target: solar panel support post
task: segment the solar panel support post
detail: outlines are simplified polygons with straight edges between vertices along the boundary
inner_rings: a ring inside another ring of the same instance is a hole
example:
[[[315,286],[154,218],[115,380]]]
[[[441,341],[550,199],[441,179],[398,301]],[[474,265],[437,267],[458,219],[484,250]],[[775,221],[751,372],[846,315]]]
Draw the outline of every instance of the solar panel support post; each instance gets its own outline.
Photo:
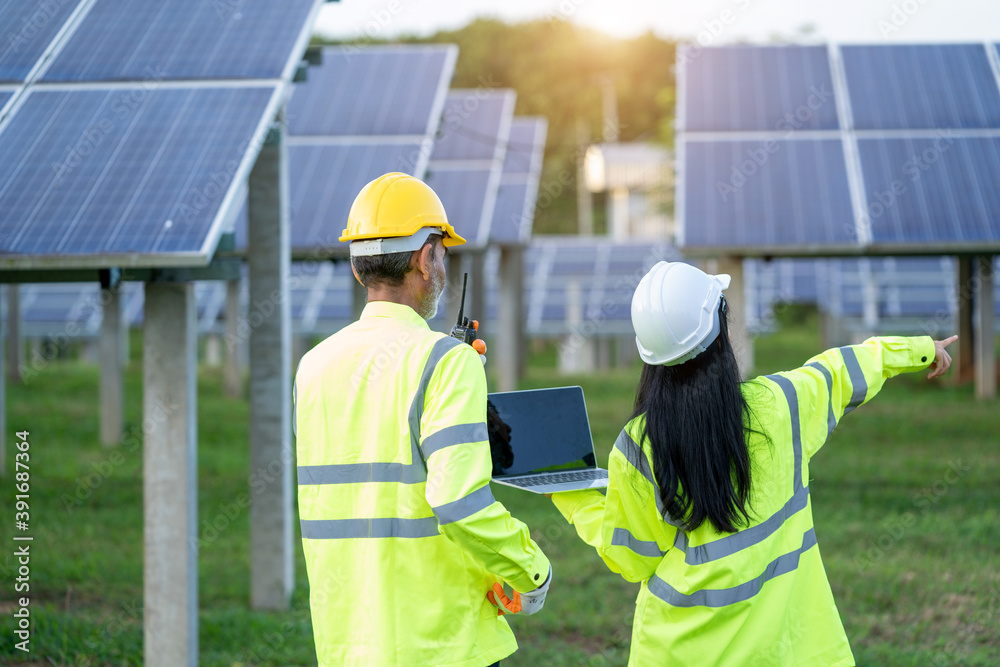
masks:
[[[197,519],[196,305],[192,282],[147,282],[145,289],[143,372],[143,409],[144,435],[143,475],[144,493],[144,664],[150,667],[173,667],[198,664]]]
[[[731,278],[730,287],[724,292],[728,303],[728,318],[730,339],[739,364],[741,374],[745,379],[752,372],[755,363],[754,352],[754,342],[747,329],[747,319],[744,283],[743,258],[730,256],[717,259],[715,268],[709,266],[709,273],[729,274]]]
[[[250,357],[251,565],[251,604],[254,609],[288,610],[294,579],[291,425],[291,327],[288,277],[290,270],[289,191],[287,148],[284,128],[276,123],[261,150],[249,179],[248,232],[249,298],[247,321],[250,331],[249,351]]]
[[[100,441],[105,446],[117,445],[121,441],[124,429],[124,400],[122,356],[121,352],[123,333],[121,323],[122,319],[121,304],[122,297],[120,286],[110,286],[102,291],[102,318],[99,345],[99,356],[101,369],[100,392]]]
[[[997,387],[995,337],[995,317],[993,260],[992,256],[977,256],[976,261],[976,274],[974,281],[976,292],[976,316],[974,341],[975,353],[975,386],[977,398],[990,399],[997,397]]]
[[[501,246],[500,251],[499,274],[499,295],[498,314],[494,336],[496,353],[494,356],[498,391],[512,391],[517,390],[520,377],[521,365],[520,361],[524,346],[525,313],[524,304],[523,259],[524,249],[518,246]]]
[[[20,284],[9,284],[7,288],[8,305],[7,310],[8,315],[7,326],[7,375],[11,381],[20,383],[22,380],[21,371],[23,359],[23,350],[24,344],[21,331]]]
[[[233,399],[242,395],[242,376],[241,355],[242,349],[245,345],[245,339],[240,334],[239,322],[240,318],[240,304],[239,300],[241,284],[239,280],[231,280],[226,282],[226,323],[225,346],[224,385],[225,394]]]
[[[959,336],[956,367],[954,374],[957,383],[965,383],[974,377],[975,371],[973,303],[974,299],[973,267],[975,260],[974,256],[962,255],[957,257],[957,324],[956,331]]]

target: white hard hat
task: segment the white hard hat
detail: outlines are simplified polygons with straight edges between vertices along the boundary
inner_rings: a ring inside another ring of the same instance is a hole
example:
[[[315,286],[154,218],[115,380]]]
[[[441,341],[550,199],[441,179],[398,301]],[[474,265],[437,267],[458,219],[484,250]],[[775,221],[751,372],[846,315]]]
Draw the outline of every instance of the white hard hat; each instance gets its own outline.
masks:
[[[653,365],[678,365],[693,358],[705,350],[720,333],[719,306],[723,290],[729,287],[731,279],[728,274],[710,275],[689,264],[660,261],[640,281],[633,296],[631,307],[631,315],[639,353],[645,363]]]

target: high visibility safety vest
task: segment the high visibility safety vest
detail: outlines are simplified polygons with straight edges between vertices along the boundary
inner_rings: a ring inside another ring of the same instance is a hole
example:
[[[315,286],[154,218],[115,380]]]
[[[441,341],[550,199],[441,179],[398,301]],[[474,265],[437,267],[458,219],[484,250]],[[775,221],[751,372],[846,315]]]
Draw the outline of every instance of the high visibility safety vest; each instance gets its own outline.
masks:
[[[434,331],[410,307],[388,302],[369,302],[359,320],[325,340],[303,357],[294,379],[299,511],[318,664],[342,666],[425,665],[484,666],[508,656],[518,648],[513,633],[486,596],[494,583],[504,580],[521,593],[536,589],[547,577],[550,564],[525,527],[492,497],[489,484],[492,468],[486,425],[486,381],[482,363],[472,347]]]
[[[744,384],[743,393],[756,418],[753,426],[770,435],[771,444],[755,434],[748,441],[752,460],[751,524],[735,533],[718,533],[707,520],[692,532],[685,531],[665,516],[654,479],[649,441],[642,444],[643,416],[631,421],[621,433],[609,458],[609,486],[605,496],[593,491],[554,494],[553,501],[586,542],[594,546],[610,568],[629,581],[642,583],[636,605],[629,665],[754,665],[821,666],[855,664],[820,556],[815,533],[809,493],[809,462],[844,415],[873,397],[887,379],[899,373],[923,369],[933,361],[935,352],[931,338],[883,337],[819,354],[800,369],[757,378]]]

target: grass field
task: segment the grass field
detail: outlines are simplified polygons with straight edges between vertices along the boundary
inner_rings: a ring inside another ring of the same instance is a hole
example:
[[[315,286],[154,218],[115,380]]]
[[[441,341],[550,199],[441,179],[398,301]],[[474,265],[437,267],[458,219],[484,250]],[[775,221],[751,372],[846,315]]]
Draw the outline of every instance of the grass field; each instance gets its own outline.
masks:
[[[816,530],[835,596],[859,665],[999,665],[1000,661],[1000,449],[998,403],[975,401],[970,388],[928,382],[918,373],[892,381],[875,401],[847,416],[811,466]],[[0,665],[138,665],[142,663],[142,448],[131,441],[110,450],[97,444],[97,367],[80,362],[55,363],[24,386],[8,386],[7,468],[13,468],[13,432],[30,430],[32,549],[31,571],[32,653],[27,656],[13,648],[13,516],[0,521],[0,540],[7,545],[0,556]],[[314,665],[304,566],[299,551],[296,588],[290,612],[272,613],[249,610],[249,518],[245,510],[218,531],[207,524],[248,487],[247,404],[223,397],[219,370],[203,368],[199,374],[199,515],[202,543],[199,560],[200,652],[202,665]],[[636,587],[612,575],[545,499],[497,487],[494,494],[528,525],[553,562],[555,580],[544,611],[538,616],[511,620],[522,648],[503,665],[606,666],[626,664]],[[582,384],[602,464],[629,411],[638,368],[590,377],[558,377],[550,351],[535,358],[523,387]],[[809,321],[757,341],[758,373],[794,367],[819,350],[815,326]],[[127,375],[127,431],[141,433],[141,373],[138,345]],[[2,497],[13,500],[11,474],[0,481]]]

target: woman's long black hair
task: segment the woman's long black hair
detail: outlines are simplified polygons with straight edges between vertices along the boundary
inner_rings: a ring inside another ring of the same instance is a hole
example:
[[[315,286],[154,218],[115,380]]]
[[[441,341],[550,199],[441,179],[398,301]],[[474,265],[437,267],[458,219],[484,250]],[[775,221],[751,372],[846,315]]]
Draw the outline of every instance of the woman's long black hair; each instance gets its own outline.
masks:
[[[643,437],[651,446],[654,473],[663,507],[672,519],[690,532],[708,519],[718,532],[735,532],[750,521],[751,461],[747,443],[752,414],[742,392],[738,365],[729,339],[725,302],[723,298],[719,305],[720,333],[707,349],[692,359],[676,366],[644,365],[638,387],[632,419],[645,414]]]

